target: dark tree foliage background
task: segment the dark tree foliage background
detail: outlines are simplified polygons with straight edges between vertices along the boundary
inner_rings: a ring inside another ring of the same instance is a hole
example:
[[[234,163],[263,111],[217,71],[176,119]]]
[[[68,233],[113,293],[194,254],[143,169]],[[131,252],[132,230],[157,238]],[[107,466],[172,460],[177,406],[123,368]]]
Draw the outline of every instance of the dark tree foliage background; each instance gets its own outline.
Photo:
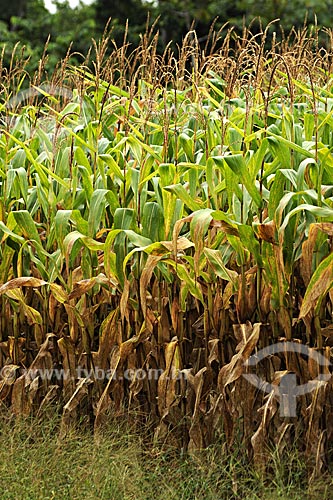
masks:
[[[292,26],[299,27],[303,25],[306,15],[309,24],[314,23],[316,15],[318,25],[329,27],[333,25],[333,0],[236,0],[232,2],[227,0],[97,0],[89,5],[82,3],[77,8],[71,8],[67,0],[56,0],[57,12],[53,15],[45,8],[44,0],[0,0],[0,50],[6,45],[5,64],[10,64],[10,58],[16,43],[20,41],[20,46],[25,47],[25,55],[30,58],[27,67],[28,71],[35,69],[49,35],[47,68],[51,71],[59,60],[65,56],[69,45],[73,41],[72,50],[85,55],[91,45],[92,38],[99,40],[110,17],[111,19],[109,26],[112,30],[112,37],[119,47],[123,42],[126,24],[128,19],[127,41],[134,47],[139,43],[141,34],[145,31],[148,17],[150,26],[157,20],[155,28],[160,33],[159,50],[163,51],[168,42],[172,41],[173,48],[177,46],[191,27],[195,27],[199,40],[205,42],[212,21],[217,18],[216,29],[227,22],[240,31],[244,24],[248,25],[255,17],[260,16],[263,26],[277,18],[281,19],[271,31],[282,32],[278,26],[282,25],[285,32],[289,31]],[[84,59],[78,54],[71,59],[74,64]],[[260,28],[257,20],[252,26],[253,31]]]
[[[287,33],[293,26],[298,27],[302,26],[306,17],[310,23],[315,21],[315,14],[319,25],[329,26],[333,24],[333,0],[237,0],[233,1],[227,0],[160,0],[156,1],[142,0],[113,1],[107,0],[96,0],[96,18],[99,29],[103,27],[107,21],[111,17],[117,26],[115,36],[120,41],[126,19],[129,19],[130,35],[139,33],[144,29],[147,13],[150,12],[150,20],[159,19],[157,25],[164,46],[171,39],[175,44],[181,42],[182,38],[189,30],[193,22],[199,37],[206,37],[213,20],[218,17],[217,28],[227,22],[239,29],[250,22],[256,17],[260,16],[263,26],[274,19],[281,18],[277,26],[281,24]],[[259,27],[258,21],[254,27]]]
[[[118,45],[122,42],[124,35],[126,24],[128,22],[129,29],[128,36],[129,41],[134,44],[136,44],[140,33],[144,32],[150,5],[141,2],[141,0],[116,0],[112,1],[108,0],[100,0],[96,2],[96,27],[99,32],[103,32],[105,25],[111,17],[113,30],[112,36],[116,41]]]

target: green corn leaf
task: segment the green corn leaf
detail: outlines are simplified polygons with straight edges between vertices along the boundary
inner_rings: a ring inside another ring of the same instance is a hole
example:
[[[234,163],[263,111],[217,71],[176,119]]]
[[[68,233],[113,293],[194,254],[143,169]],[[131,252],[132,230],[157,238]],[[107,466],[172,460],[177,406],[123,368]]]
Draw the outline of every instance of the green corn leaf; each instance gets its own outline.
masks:
[[[286,180],[282,172],[281,173],[279,169],[275,174],[273,183],[271,187],[270,192],[268,210],[269,219],[273,219],[275,213],[284,195],[284,188]]]
[[[105,241],[104,248],[104,265],[106,274],[108,278],[116,278],[120,284],[123,277],[123,272],[121,276],[118,274],[119,266],[117,269],[116,254],[112,249],[114,245],[115,238],[122,232],[122,229],[116,229],[110,231]]]
[[[99,157],[100,158],[107,164],[109,168],[109,172],[123,181],[124,181],[124,177],[122,172],[116,161],[114,159],[111,154],[100,154]]]
[[[26,203],[27,203],[28,195],[28,181],[27,172],[24,167],[20,167],[16,169],[16,173],[18,178],[20,189],[21,194],[25,202]]]
[[[126,235],[122,230],[116,237],[114,243],[114,251],[116,255],[116,275],[119,281],[122,286],[124,285],[123,262],[127,253]],[[133,209],[125,208],[120,208],[115,211],[114,218],[114,229],[128,230],[134,226],[135,217],[135,213]],[[138,246],[143,246],[139,244]]]
[[[239,178],[240,182],[244,185],[252,198],[259,208],[262,206],[262,200],[259,192],[255,185],[254,179],[250,176],[249,168],[242,154],[237,154],[233,155],[228,155],[223,158],[227,164],[231,169]]]
[[[27,158],[33,166],[40,177],[42,182],[46,187],[48,184],[48,175],[54,179],[63,186],[68,189],[69,187],[68,182],[65,181],[49,169],[42,164],[37,162],[34,157],[29,148],[25,143],[21,141],[11,134],[9,132],[5,131],[6,134],[25,151]]]
[[[95,240],[77,231],[74,231],[68,234],[67,234],[63,242],[63,250],[65,255],[67,268],[71,268],[74,262],[74,261],[82,247],[84,246],[88,249],[94,252],[101,250],[104,250],[104,243]]]
[[[79,165],[78,167],[82,180],[82,184],[85,196],[88,203],[90,203],[90,201],[94,191],[92,179],[91,175],[86,167],[82,165]]]
[[[144,247],[152,244],[152,241],[148,238],[144,237],[132,230],[124,230],[123,232],[128,238],[130,242],[136,246]]]
[[[164,187],[174,183],[177,175],[176,173],[176,169],[175,165],[170,163],[168,164],[162,164],[162,162],[159,166],[158,171],[161,181],[161,186]]]
[[[328,221],[333,221],[333,209],[329,207],[319,207],[307,204],[301,204],[286,214],[283,222],[279,230],[279,237],[280,243],[283,238],[284,232],[291,218],[298,213],[303,211],[303,210],[308,212],[319,218],[322,218]]]
[[[161,161],[161,159],[159,155],[148,145],[138,139],[137,137],[132,136],[128,138],[128,140],[131,145],[137,145],[139,146],[156,160]]]
[[[75,146],[74,151],[74,157],[78,165],[85,167],[85,168],[88,173],[88,175],[92,175],[92,170],[90,162],[87,156],[83,150],[80,146]]]
[[[42,185],[38,174],[37,173],[35,177],[36,183],[36,188],[37,196],[39,203],[40,207],[41,207],[44,214],[46,220],[47,220],[49,216],[49,212],[51,207],[48,201],[47,192],[45,192],[45,189],[43,185]]]
[[[193,215],[190,226],[190,230],[191,238],[195,245],[194,268],[196,276],[199,276],[200,272],[200,261],[202,254],[204,246],[204,239],[207,232],[210,224],[212,220],[212,209],[204,209],[196,212]]]
[[[179,136],[179,140],[180,144],[184,151],[188,161],[193,162],[194,162],[194,153],[193,155],[194,149],[194,142],[192,138],[190,137],[185,133],[181,133]]]
[[[268,137],[267,139],[268,141],[270,151],[271,150],[273,158],[278,158],[281,167],[285,169],[289,168],[291,162],[290,149],[284,142],[280,141],[279,141],[274,137]]]
[[[69,233],[70,227],[69,223],[72,212],[71,210],[58,210],[56,215],[54,219],[54,231],[56,240],[61,248],[63,248],[63,242],[67,234]]]
[[[215,274],[225,280],[232,282],[236,286],[238,279],[238,274],[234,271],[226,268],[223,261],[221,251],[219,250],[215,250],[205,247],[203,251],[209,263],[212,267]]]
[[[91,198],[89,210],[88,223],[88,237],[95,238],[96,234],[103,222],[102,217],[104,210],[105,212],[106,195],[109,190],[101,189],[96,189],[93,193]]]
[[[8,236],[9,236],[16,241],[22,244],[25,242],[25,239],[21,236],[17,234],[10,229],[1,221],[0,222],[0,231],[4,232],[3,233],[1,241],[4,242]],[[16,227],[16,222],[15,225]]]
[[[135,217],[135,213],[133,209],[127,208],[120,208],[115,211],[114,218],[114,229],[129,229],[134,223]]]
[[[258,265],[262,268],[262,258],[261,254],[259,241],[256,239],[253,228],[251,226],[243,224],[238,225],[239,236],[240,234],[240,240],[245,248],[254,256]]]
[[[237,175],[233,171],[224,160],[225,156],[213,156],[212,159],[218,168],[223,172],[224,176],[224,181],[226,188],[228,196],[228,202],[229,206],[232,206],[233,199],[234,193],[238,197],[239,201],[243,199],[243,193],[239,185],[239,179]]]
[[[23,235],[27,240],[31,240],[36,243],[38,247],[42,248],[42,245],[39,234],[37,230],[36,225],[29,211],[23,210],[19,210],[12,213],[13,217],[15,220]]]
[[[287,146],[288,148],[293,150],[308,158],[315,158],[314,154],[306,149],[290,141],[284,137],[276,134],[271,131],[268,128],[267,133],[268,135],[275,138],[278,142],[279,143]]]
[[[72,210],[71,212],[70,219],[75,225],[77,230],[81,233],[87,236],[88,236],[88,223],[82,216],[80,211],[78,210]]]
[[[154,202],[149,202],[144,204],[142,219],[141,218],[142,230],[142,235],[148,238],[152,241],[155,242],[163,239],[164,227],[164,216],[162,207],[158,203]]]
[[[201,287],[198,282],[195,281],[190,275],[187,268],[182,264],[177,263],[174,261],[167,258],[164,262],[173,267],[175,270],[180,280],[186,284],[191,294],[196,298],[204,305],[204,301],[201,289]]]
[[[192,211],[200,210],[203,206],[203,202],[193,200],[193,199],[190,195],[186,190],[182,184],[176,184],[172,185],[163,187],[163,189],[174,194]]]

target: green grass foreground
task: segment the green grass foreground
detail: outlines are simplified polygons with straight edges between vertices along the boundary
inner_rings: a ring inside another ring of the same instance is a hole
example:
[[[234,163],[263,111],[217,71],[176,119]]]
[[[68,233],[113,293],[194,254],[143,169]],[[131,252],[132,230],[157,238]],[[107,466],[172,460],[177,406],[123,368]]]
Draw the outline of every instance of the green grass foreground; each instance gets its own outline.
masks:
[[[157,499],[184,500],[281,499],[292,500],[308,498],[321,500],[330,499],[333,486],[332,478],[321,478],[308,487],[305,463],[299,460],[296,450],[280,457],[272,453],[270,459],[271,469],[264,479],[249,466],[241,447],[231,455],[224,450],[223,439],[206,449],[189,455],[170,448],[158,451],[149,437],[145,437],[127,423],[127,417],[110,422],[104,432],[94,439],[88,430],[74,429],[63,438],[59,438],[59,418],[53,417],[40,421],[35,418],[22,418],[16,419],[2,416],[0,436],[0,474],[1,478],[0,495],[2,500],[151,500]]]

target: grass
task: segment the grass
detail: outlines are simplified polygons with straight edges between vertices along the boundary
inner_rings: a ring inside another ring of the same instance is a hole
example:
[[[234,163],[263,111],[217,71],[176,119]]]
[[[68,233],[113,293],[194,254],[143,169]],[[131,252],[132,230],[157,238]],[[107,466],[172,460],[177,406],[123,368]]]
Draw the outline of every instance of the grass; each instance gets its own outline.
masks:
[[[143,439],[143,434],[132,428],[126,418],[112,419],[102,433],[94,440],[89,430],[78,427],[59,439],[59,419],[55,415],[42,421],[31,417],[14,419],[7,415],[1,415],[0,454],[1,500],[8,500],[98,500],[152,500],[159,499],[184,500],[271,499],[329,499],[333,480],[325,477],[308,487],[305,463],[298,459],[296,449],[282,457],[273,452],[270,456],[270,473],[263,478],[248,464],[242,447],[230,454],[226,452],[222,439],[204,450],[189,454],[183,454],[172,448],[158,449],[151,439]]]

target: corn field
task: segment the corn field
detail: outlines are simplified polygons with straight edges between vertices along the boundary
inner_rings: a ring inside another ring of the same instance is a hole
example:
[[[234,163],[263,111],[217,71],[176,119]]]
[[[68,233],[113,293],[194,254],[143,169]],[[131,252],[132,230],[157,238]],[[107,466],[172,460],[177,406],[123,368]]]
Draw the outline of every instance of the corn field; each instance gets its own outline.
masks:
[[[223,431],[227,450],[238,439],[259,470],[266,470],[268,448],[276,444],[281,452],[294,440],[306,458],[313,476],[321,474],[332,458],[333,380],[319,380],[310,392],[297,397],[297,418],[282,418],[277,399],[253,386],[243,375],[251,369],[245,363],[256,351],[279,342],[296,342],[322,354],[330,363],[333,340],[333,31],[304,29],[267,46],[267,30],[255,36],[247,29],[238,37],[230,30],[223,36],[212,29],[205,48],[200,48],[194,31],[188,34],[176,55],[167,46],[163,57],[156,54],[157,34],[146,32],[138,49],[131,51],[127,43],[117,48],[105,35],[78,68],[70,65],[70,52],[51,76],[44,73],[42,59],[37,75],[26,75],[24,54],[17,46],[10,68],[1,67],[0,194],[0,397],[3,405],[18,415],[42,414],[49,407],[62,409],[62,433],[84,415],[97,432],[109,416],[133,411],[154,423],[156,441],[192,451],[208,446]],[[253,372],[277,387],[284,374],[293,372],[301,385],[317,377],[323,369],[303,354],[281,351],[264,358]],[[317,42],[319,37],[325,40],[325,48]]]

